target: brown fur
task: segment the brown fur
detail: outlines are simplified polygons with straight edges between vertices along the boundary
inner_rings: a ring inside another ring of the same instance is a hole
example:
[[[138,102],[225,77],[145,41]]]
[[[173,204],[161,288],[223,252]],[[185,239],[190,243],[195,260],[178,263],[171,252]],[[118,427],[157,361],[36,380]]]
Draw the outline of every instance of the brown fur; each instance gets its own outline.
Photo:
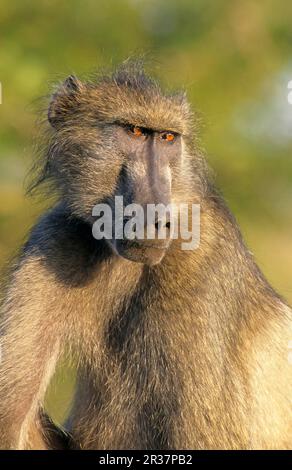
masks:
[[[194,143],[192,117],[184,95],[163,95],[158,85],[147,78],[142,71],[123,67],[112,76],[88,83],[71,79],[57,90],[50,105],[49,118],[52,125],[47,154],[37,182],[51,181],[58,192],[60,201],[36,225],[11,276],[3,308],[1,328],[2,361],[0,367],[0,448],[150,449],[289,449],[292,444],[292,371],[288,361],[288,342],[292,337],[291,310],[267,283],[244,244],[235,221],[209,180],[204,161]],[[115,192],[123,161],[119,157],[109,130],[115,121],[135,124],[157,130],[169,129],[182,134],[183,144],[182,166],[172,168],[173,196],[176,201],[201,203],[201,241],[198,250],[182,251],[179,240],[174,240],[160,264],[149,266],[124,259],[113,252],[105,241],[97,241],[91,236],[92,206]],[[59,430],[40,411],[46,389],[58,359],[67,347],[78,360],[79,380],[74,404],[65,427],[71,437]]]

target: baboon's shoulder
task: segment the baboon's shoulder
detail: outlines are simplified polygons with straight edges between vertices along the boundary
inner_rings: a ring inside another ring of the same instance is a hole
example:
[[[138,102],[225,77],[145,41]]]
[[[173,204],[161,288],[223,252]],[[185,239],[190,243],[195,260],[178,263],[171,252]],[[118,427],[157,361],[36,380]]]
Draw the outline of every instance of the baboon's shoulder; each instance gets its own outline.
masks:
[[[90,275],[98,263],[111,255],[108,247],[103,240],[99,241],[93,238],[91,226],[79,219],[70,217],[66,212],[62,206],[57,206],[43,215],[32,229],[27,242],[24,246],[21,258],[26,259],[31,257],[35,257],[39,258],[48,270],[55,273],[64,282],[72,284],[79,283]]]

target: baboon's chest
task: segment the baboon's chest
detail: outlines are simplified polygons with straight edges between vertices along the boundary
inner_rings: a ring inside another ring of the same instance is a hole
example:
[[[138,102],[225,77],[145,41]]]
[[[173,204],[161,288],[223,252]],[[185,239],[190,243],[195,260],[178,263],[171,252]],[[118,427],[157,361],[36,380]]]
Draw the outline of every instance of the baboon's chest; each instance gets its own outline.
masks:
[[[179,410],[179,401],[181,390],[179,372],[174,370],[169,350],[170,346],[164,331],[158,331],[158,325],[151,316],[151,312],[134,303],[120,310],[119,314],[110,320],[104,333],[105,343],[105,350],[100,377],[103,393],[99,395],[99,415],[104,427],[107,421],[112,418],[114,425],[113,430],[116,447],[122,446],[123,439],[127,437],[127,443],[132,442],[135,448],[164,449],[173,447],[173,429]]]

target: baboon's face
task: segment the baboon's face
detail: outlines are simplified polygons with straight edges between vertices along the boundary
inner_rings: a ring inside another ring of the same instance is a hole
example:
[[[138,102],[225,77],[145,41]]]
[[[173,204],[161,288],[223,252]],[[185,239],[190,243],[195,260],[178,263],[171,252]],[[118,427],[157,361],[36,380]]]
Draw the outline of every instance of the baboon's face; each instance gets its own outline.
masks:
[[[112,238],[107,241],[116,253],[130,260],[150,264],[156,264],[162,259],[171,242],[171,222],[167,208],[162,217],[159,213],[149,219],[147,209],[150,205],[162,205],[166,208],[171,203],[176,203],[186,186],[182,173],[183,148],[182,103],[160,95],[156,88],[132,87],[128,84],[106,83],[95,87],[70,79],[61,93],[54,95],[49,112],[49,120],[56,131],[50,150],[50,161],[52,173],[73,213],[93,223],[97,219],[92,217],[93,207],[100,203],[107,203],[112,209]],[[118,236],[115,229],[116,220],[125,228],[132,216],[128,213],[123,215],[123,219],[116,213],[115,196],[123,196],[123,208],[133,204],[139,205],[143,211],[143,234],[141,238],[141,212],[139,212],[139,233],[132,235],[137,227],[131,223],[132,238]]]
[[[116,143],[116,147],[123,162],[114,194],[123,196],[123,204],[128,211],[123,217],[123,225],[124,229],[128,228],[132,234],[130,241],[125,235],[122,240],[114,236],[111,243],[117,253],[133,261],[155,264],[161,260],[170,244],[171,236],[171,228],[170,205],[173,201],[172,187],[173,169],[181,164],[182,146],[180,134],[166,129],[162,130],[155,130],[130,124],[122,125],[116,124],[113,129],[113,138]],[[133,220],[130,215],[131,211],[136,218],[137,224],[133,225]],[[117,220],[118,214],[113,210],[114,219]],[[138,205],[137,210],[129,205]]]

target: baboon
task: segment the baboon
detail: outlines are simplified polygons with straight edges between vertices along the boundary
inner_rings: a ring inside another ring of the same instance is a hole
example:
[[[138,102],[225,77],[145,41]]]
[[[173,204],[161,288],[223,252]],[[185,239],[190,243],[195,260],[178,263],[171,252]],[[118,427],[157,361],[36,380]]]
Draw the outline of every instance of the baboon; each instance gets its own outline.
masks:
[[[292,444],[292,370],[288,360],[288,344],[292,337],[291,309],[267,282],[244,243],[238,227],[211,178],[197,139],[196,115],[192,112],[184,93],[166,91],[138,65],[125,63],[112,72],[85,81],[72,75],[56,89],[49,102],[47,144],[33,188],[42,185],[56,194],[56,203],[35,225],[12,270],[5,292],[1,317],[0,410],[0,448],[7,449],[289,449]],[[180,238],[145,240],[95,239],[92,234],[93,206],[105,201],[112,207],[116,195],[122,195],[127,203],[154,204],[174,202],[200,205],[200,244],[195,250],[182,250]],[[74,400],[67,420],[62,427],[55,425],[43,409],[44,396],[58,360],[66,352],[77,360],[78,380]]]

